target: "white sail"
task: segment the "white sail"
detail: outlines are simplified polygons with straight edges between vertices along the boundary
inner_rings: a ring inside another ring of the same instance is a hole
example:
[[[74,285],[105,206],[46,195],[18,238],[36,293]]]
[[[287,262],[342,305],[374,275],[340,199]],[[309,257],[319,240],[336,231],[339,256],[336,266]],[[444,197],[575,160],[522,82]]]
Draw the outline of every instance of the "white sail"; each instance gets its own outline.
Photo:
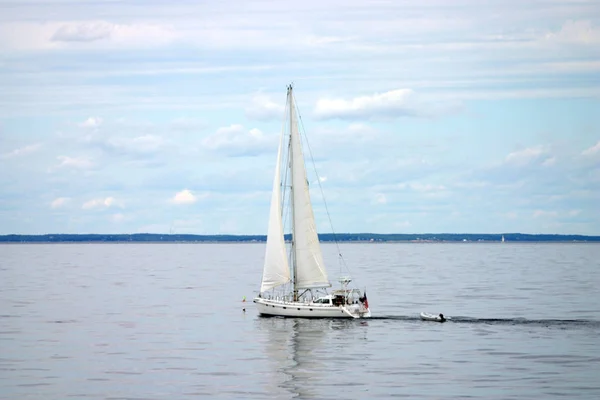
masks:
[[[298,130],[298,122],[292,95],[290,90],[289,102],[291,110],[290,114],[291,122],[291,145],[293,168],[292,184],[293,188],[293,201],[294,235],[296,279],[295,289],[330,287],[317,234],[307,181],[300,136]]]
[[[281,196],[281,160],[284,134],[282,135],[279,146],[276,165],[270,209],[270,213],[266,248],[262,282],[260,291],[263,292],[286,283],[290,281],[290,271],[286,253],[286,248],[284,240],[282,217]]]

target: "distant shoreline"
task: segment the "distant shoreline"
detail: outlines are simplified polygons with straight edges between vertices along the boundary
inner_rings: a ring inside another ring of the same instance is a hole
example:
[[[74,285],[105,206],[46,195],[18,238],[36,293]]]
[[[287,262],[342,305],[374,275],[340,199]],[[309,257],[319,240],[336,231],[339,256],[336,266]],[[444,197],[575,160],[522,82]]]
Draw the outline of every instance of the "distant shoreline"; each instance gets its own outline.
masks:
[[[600,242],[600,236],[549,234],[533,234],[511,233],[487,234],[462,234],[454,233],[432,234],[386,234],[364,233],[349,233],[335,234],[327,233],[318,235],[321,242],[374,243],[497,243],[501,243],[503,236],[506,243],[545,243],[549,242],[558,243],[581,243]],[[0,243],[257,243],[266,242],[266,235],[208,235],[135,233],[137,234],[57,234],[33,235],[0,235]]]
[[[159,244],[183,244],[187,245],[202,244],[245,244],[249,245],[267,243],[260,241],[253,242],[245,241],[22,241],[18,242],[12,241],[0,241],[0,246],[5,245],[32,245],[63,244],[79,244],[83,245],[88,244],[92,245],[113,244],[125,245],[130,244],[154,245]],[[600,240],[598,241],[515,241],[511,242],[485,241],[469,241],[465,242],[459,241],[369,241],[341,241],[338,243],[349,244],[438,244],[454,244],[458,245],[465,244],[495,244],[499,245],[530,244],[581,244],[600,245]],[[330,241],[320,241],[321,244],[335,243]]]

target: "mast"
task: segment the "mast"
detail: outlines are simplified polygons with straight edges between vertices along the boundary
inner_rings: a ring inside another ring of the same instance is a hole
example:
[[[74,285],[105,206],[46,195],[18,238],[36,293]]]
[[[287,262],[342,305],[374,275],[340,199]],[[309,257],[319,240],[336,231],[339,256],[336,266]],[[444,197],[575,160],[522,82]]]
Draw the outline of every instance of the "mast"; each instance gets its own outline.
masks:
[[[295,221],[294,193],[295,189],[293,182],[293,179],[291,179],[290,192],[290,203],[292,211],[291,234],[292,244],[292,268],[293,272],[292,276],[293,288],[293,301],[297,301],[298,299],[297,279],[296,248]],[[294,174],[293,159],[294,155],[292,143],[293,127],[293,122],[292,120],[294,115],[293,110],[294,105],[293,101],[292,87],[291,83],[288,87],[290,122],[290,154],[289,158],[290,168],[290,174],[293,178]]]

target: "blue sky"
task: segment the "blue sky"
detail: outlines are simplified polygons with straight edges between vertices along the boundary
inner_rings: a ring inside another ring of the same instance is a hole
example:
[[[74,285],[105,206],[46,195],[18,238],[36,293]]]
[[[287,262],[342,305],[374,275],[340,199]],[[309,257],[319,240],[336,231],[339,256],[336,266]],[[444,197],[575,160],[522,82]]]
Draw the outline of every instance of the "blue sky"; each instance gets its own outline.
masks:
[[[336,232],[418,233],[433,232],[493,233],[506,232],[600,234],[600,3],[596,1],[353,1],[148,1],[0,0],[0,234],[171,232],[266,234],[271,184],[287,84],[292,82]],[[319,232],[331,232],[318,191],[313,194]]]

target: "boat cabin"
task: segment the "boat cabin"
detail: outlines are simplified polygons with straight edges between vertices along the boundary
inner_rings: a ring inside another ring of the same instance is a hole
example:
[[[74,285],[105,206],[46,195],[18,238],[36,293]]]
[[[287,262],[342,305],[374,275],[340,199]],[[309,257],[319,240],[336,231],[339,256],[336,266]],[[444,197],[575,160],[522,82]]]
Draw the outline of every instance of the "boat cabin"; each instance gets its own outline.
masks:
[[[344,305],[353,303],[353,301],[347,298],[345,294],[337,293],[332,294],[334,295],[329,295],[315,299],[312,303],[315,304],[324,304],[336,306]]]
[[[314,300],[313,301],[314,304],[332,304],[332,296],[328,295],[328,296],[318,298]]]

